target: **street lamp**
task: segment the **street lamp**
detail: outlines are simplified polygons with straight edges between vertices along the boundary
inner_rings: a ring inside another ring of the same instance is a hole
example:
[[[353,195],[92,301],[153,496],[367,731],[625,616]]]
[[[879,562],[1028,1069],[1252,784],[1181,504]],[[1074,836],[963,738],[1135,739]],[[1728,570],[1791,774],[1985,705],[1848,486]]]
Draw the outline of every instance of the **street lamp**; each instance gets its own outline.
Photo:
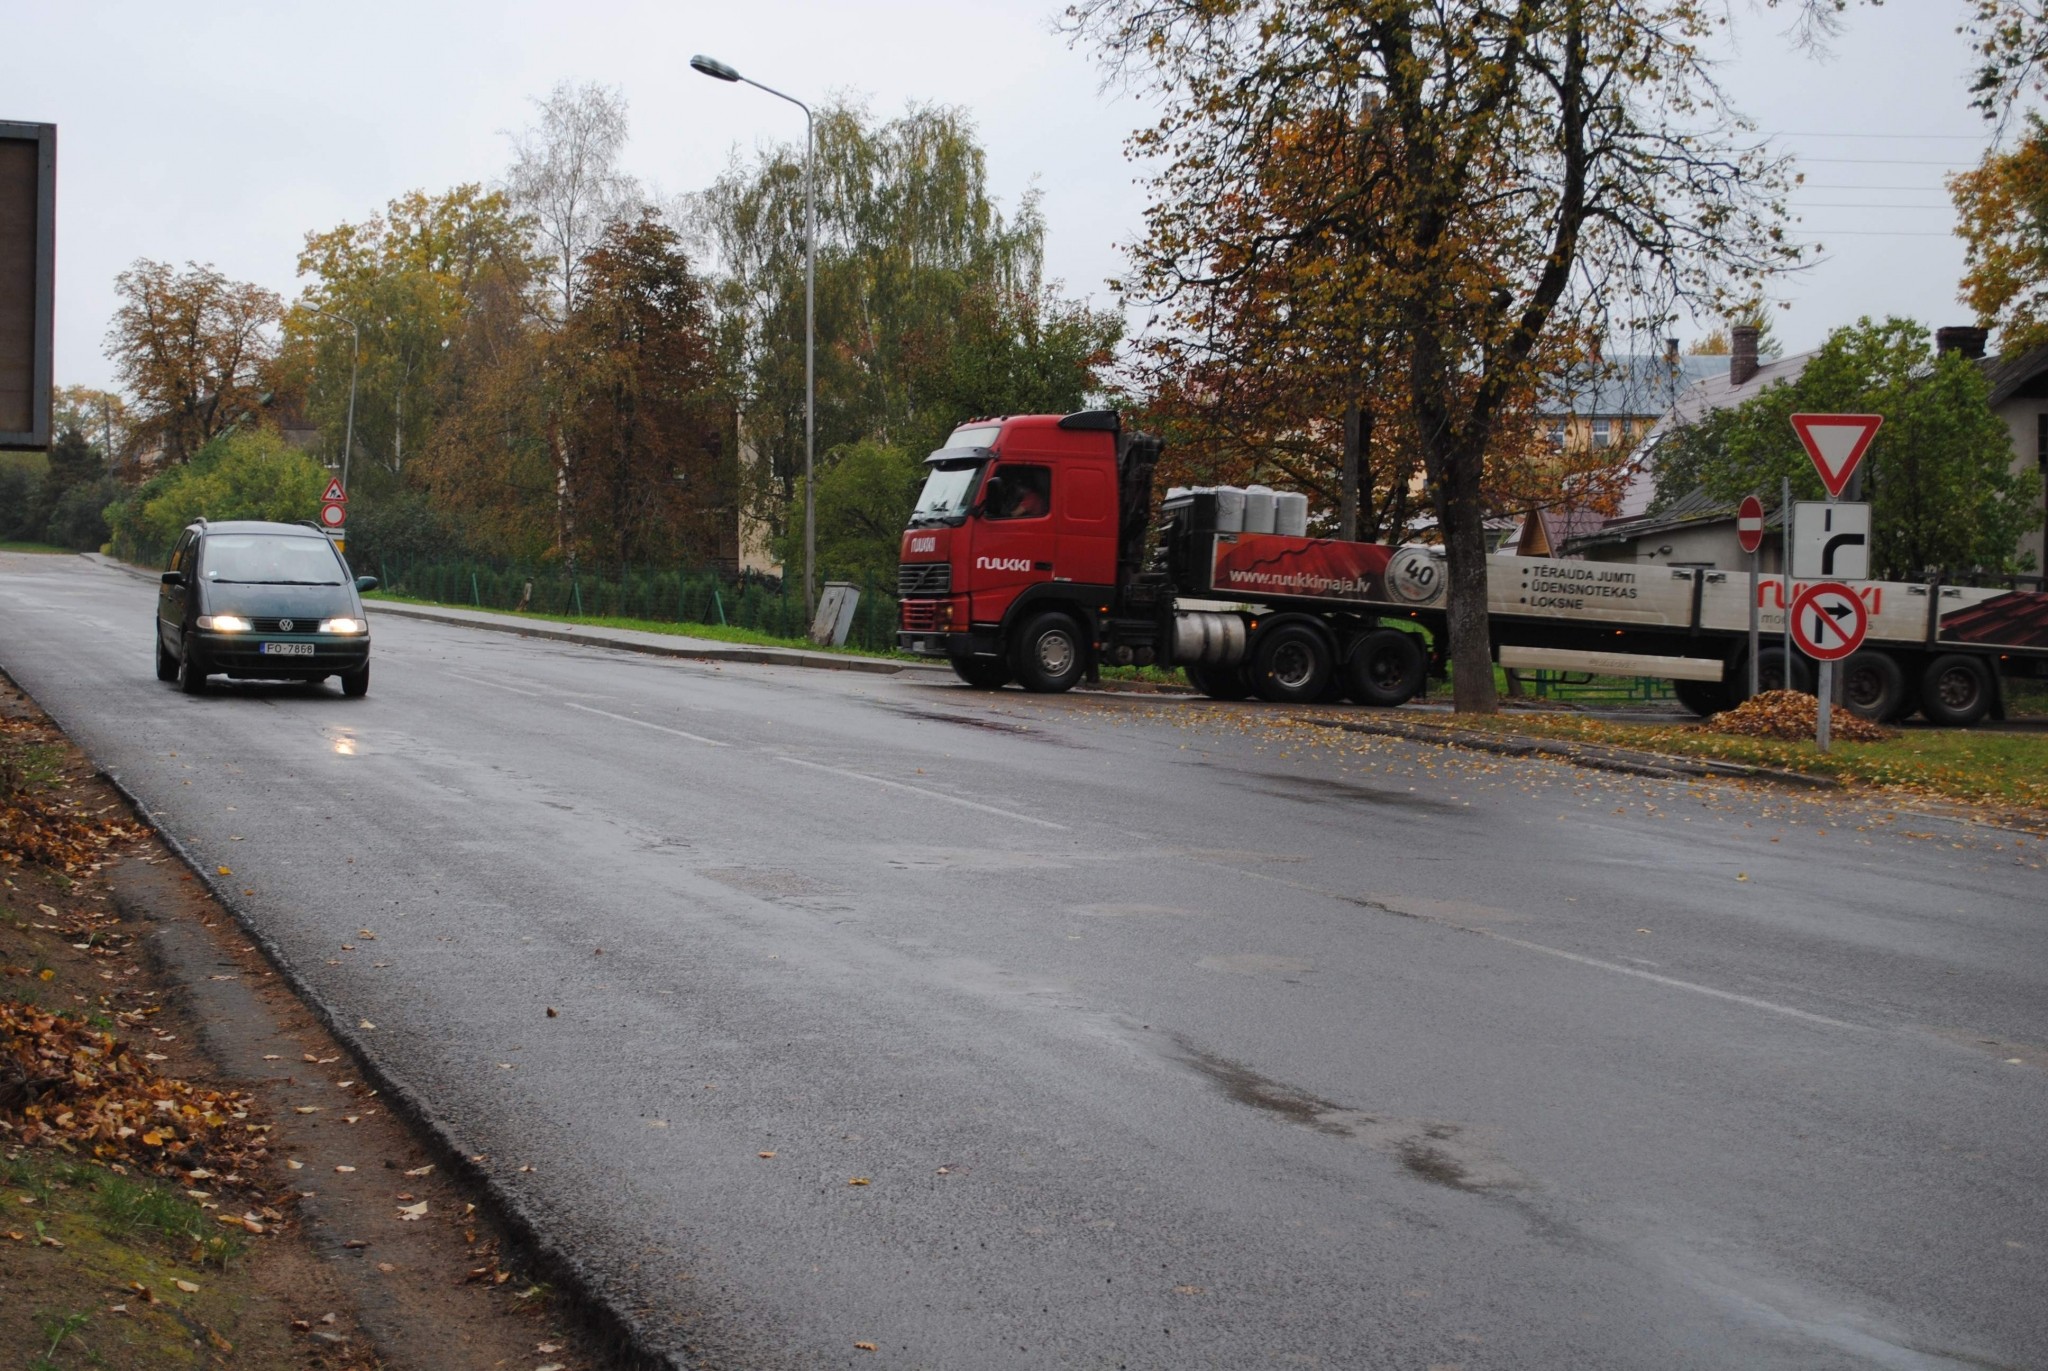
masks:
[[[745,77],[729,65],[699,53],[690,59],[690,67],[704,75],[729,83],[735,82],[747,84],[796,105],[806,116],[806,351],[804,566],[804,598],[807,624],[815,615],[814,569],[815,563],[814,418],[815,403],[814,346],[814,276],[815,254],[814,184],[814,122],[811,107],[785,93]]]
[[[307,306],[309,312],[347,324],[352,328],[353,336],[350,390],[347,411],[343,460],[341,467],[341,482],[345,493],[348,485],[348,466],[353,434],[353,417],[355,408],[360,342],[360,327],[355,321],[316,307]]]

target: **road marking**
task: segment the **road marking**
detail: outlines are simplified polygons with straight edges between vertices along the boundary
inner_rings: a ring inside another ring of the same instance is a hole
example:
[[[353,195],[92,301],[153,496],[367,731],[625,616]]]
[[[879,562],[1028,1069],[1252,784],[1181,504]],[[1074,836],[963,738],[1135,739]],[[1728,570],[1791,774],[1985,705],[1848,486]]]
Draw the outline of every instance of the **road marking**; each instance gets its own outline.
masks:
[[[717,747],[727,747],[728,743],[667,726],[653,723],[584,705],[571,701],[563,701],[565,706],[611,719],[666,733],[702,744]]]
[[[1054,830],[1068,831],[1065,825],[902,782],[842,769],[781,754],[778,759],[792,764],[826,772],[839,776],[913,793],[948,803]]]
[[[448,671],[445,674],[460,680],[532,698],[545,698],[543,693],[521,689],[501,683],[473,677],[458,672]]]
[[[1221,863],[1206,863],[1250,879],[1264,881],[1476,935],[1530,951],[1601,969],[1823,1026],[1864,1031],[1868,1026],[1840,1020],[1781,1004],[1624,965],[1509,936],[1490,929],[1465,924],[1267,874],[1248,871]]]

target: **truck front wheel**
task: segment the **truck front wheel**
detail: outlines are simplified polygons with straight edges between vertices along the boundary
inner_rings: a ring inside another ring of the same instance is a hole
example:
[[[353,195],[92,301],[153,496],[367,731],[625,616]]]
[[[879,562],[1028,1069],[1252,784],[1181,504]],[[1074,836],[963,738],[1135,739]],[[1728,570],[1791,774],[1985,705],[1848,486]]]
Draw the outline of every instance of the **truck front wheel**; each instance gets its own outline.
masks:
[[[1014,679],[1010,664],[999,657],[954,657],[949,659],[952,669],[961,681],[977,689],[990,690],[1000,689]]]
[[[1357,704],[1394,708],[1404,703],[1422,689],[1428,664],[1419,642],[1414,635],[1399,630],[1379,629],[1364,636],[1351,651],[1346,663],[1348,693]]]
[[[1067,614],[1048,610],[1030,619],[1015,641],[1012,664],[1018,680],[1026,689],[1036,693],[1063,693],[1080,681],[1086,669],[1085,651],[1079,626]]]
[[[1282,704],[1306,704],[1316,702],[1328,684],[1334,667],[1332,652],[1322,635],[1300,622],[1275,625],[1260,636],[1252,654],[1250,680],[1258,695],[1271,702]]]

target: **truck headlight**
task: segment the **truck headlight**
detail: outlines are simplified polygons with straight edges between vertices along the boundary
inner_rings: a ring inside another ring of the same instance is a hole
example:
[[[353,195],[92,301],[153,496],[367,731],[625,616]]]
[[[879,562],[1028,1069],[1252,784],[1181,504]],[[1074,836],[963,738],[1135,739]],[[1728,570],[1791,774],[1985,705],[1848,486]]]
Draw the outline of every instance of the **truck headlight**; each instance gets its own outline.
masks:
[[[363,620],[351,617],[338,617],[321,620],[319,631],[323,633],[348,635],[353,634],[360,634],[366,631],[366,625]]]
[[[235,615],[223,614],[210,616],[202,615],[195,621],[200,630],[228,633],[247,632],[253,627],[248,619]]]

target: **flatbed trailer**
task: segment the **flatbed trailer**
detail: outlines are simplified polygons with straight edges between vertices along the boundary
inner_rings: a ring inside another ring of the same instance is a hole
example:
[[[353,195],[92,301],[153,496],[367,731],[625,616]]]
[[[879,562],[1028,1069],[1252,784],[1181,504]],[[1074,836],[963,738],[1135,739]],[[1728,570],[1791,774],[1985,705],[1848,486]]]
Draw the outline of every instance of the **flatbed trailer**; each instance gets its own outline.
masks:
[[[957,497],[942,518],[915,518],[903,541],[901,647],[947,658],[970,684],[1063,691],[1106,663],[1181,666],[1196,687],[1214,697],[1398,705],[1423,690],[1429,669],[1443,670],[1447,581],[1442,549],[1417,543],[1401,546],[1233,529],[1213,492],[1174,492],[1160,507],[1156,537],[1147,539],[1152,467],[1162,450],[1156,440],[1124,431],[1112,411],[972,421],[934,457],[927,495],[944,480]],[[1495,659],[1506,667],[1671,679],[1682,702],[1704,715],[1747,697],[1751,581],[1745,571],[1501,556],[1488,559],[1489,623]],[[1894,721],[1918,711],[1936,723],[1966,725],[2002,712],[2002,679],[2048,676],[2048,594],[1934,583],[1864,582],[1855,586],[1870,615],[1864,648],[1841,665],[1847,705],[1867,717]],[[1786,582],[1774,576],[1759,580],[1761,688],[1810,688],[1809,662],[1783,650]],[[1020,490],[1037,500],[1026,513],[1010,508]]]

